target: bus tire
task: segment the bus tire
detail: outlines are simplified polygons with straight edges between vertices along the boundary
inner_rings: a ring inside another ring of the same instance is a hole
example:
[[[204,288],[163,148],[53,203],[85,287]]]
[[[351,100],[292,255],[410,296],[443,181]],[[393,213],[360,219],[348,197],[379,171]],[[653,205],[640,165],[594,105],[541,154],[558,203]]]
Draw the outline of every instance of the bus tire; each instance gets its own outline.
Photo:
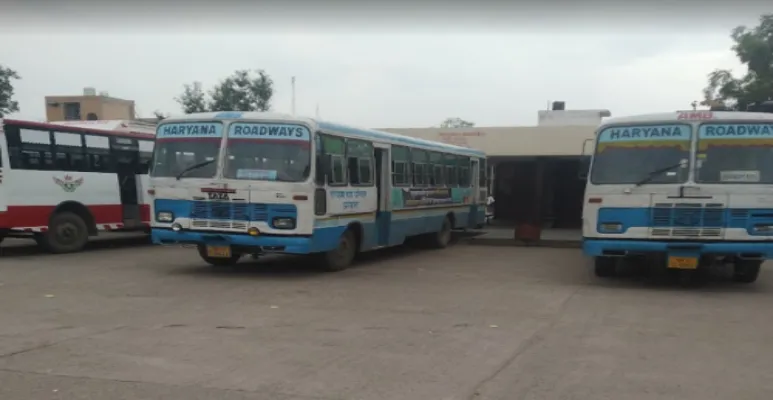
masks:
[[[617,272],[618,259],[614,257],[607,257],[599,256],[594,258],[594,271],[596,276],[602,278],[606,278],[615,276]]]
[[[449,217],[447,215],[443,221],[443,222],[439,231],[431,235],[429,244],[432,248],[439,249],[446,248],[451,241],[452,235],[452,223]]]
[[[347,229],[340,237],[338,245],[336,249],[326,252],[323,259],[322,266],[324,271],[329,272],[335,272],[347,269],[352,263],[357,253],[357,241],[354,233],[352,229]]]
[[[81,217],[74,213],[68,212],[61,212],[54,215],[49,222],[48,230],[37,238],[36,241],[51,253],[60,254],[76,252],[82,250],[88,241],[89,231],[85,221]]]
[[[212,266],[218,267],[231,266],[235,265],[239,261],[242,256],[241,253],[232,253],[231,258],[223,258],[209,257],[206,252],[206,246],[202,245],[197,245],[197,249],[200,256],[203,260]]]
[[[762,261],[756,260],[743,260],[737,259],[734,264],[733,279],[735,282],[748,284],[755,282],[758,278],[760,272]]]

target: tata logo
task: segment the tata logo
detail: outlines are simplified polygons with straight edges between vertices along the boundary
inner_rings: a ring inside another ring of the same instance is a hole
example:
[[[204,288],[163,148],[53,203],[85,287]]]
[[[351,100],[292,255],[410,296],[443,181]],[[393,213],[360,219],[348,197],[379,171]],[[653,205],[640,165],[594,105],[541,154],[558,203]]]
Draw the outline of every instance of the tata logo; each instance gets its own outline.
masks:
[[[229,195],[228,193],[220,192],[209,192],[207,197],[211,200],[230,200]]]

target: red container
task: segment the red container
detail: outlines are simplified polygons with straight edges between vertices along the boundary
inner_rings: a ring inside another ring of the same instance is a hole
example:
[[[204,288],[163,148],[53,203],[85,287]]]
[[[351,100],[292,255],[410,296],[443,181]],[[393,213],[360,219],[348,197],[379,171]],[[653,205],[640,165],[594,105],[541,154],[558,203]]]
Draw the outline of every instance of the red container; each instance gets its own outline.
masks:
[[[537,224],[531,224],[523,223],[517,225],[515,229],[515,239],[525,241],[539,241],[541,237],[541,226]]]

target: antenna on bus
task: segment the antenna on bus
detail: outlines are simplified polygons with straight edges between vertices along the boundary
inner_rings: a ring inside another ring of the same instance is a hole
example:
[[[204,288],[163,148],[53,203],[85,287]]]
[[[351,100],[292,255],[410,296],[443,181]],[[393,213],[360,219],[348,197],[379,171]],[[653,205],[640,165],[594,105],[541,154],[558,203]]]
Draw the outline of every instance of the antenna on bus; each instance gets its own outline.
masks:
[[[296,79],[294,75],[291,79],[291,86],[292,90],[291,101],[291,114],[294,115],[296,114],[295,109],[295,83]]]
[[[317,103],[316,106],[316,112],[315,110],[316,118],[318,119],[320,118],[319,107],[319,103]]]

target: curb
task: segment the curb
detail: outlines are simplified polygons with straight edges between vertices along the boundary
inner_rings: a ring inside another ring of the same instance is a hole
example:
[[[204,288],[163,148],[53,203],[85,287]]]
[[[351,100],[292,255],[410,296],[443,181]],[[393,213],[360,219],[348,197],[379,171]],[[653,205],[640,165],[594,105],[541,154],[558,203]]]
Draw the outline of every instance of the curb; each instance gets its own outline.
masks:
[[[581,248],[583,243],[579,240],[556,240],[544,239],[537,242],[526,242],[513,239],[495,238],[469,237],[467,238],[460,238],[460,241],[470,245],[505,247],[503,246],[526,247],[564,248]]]

